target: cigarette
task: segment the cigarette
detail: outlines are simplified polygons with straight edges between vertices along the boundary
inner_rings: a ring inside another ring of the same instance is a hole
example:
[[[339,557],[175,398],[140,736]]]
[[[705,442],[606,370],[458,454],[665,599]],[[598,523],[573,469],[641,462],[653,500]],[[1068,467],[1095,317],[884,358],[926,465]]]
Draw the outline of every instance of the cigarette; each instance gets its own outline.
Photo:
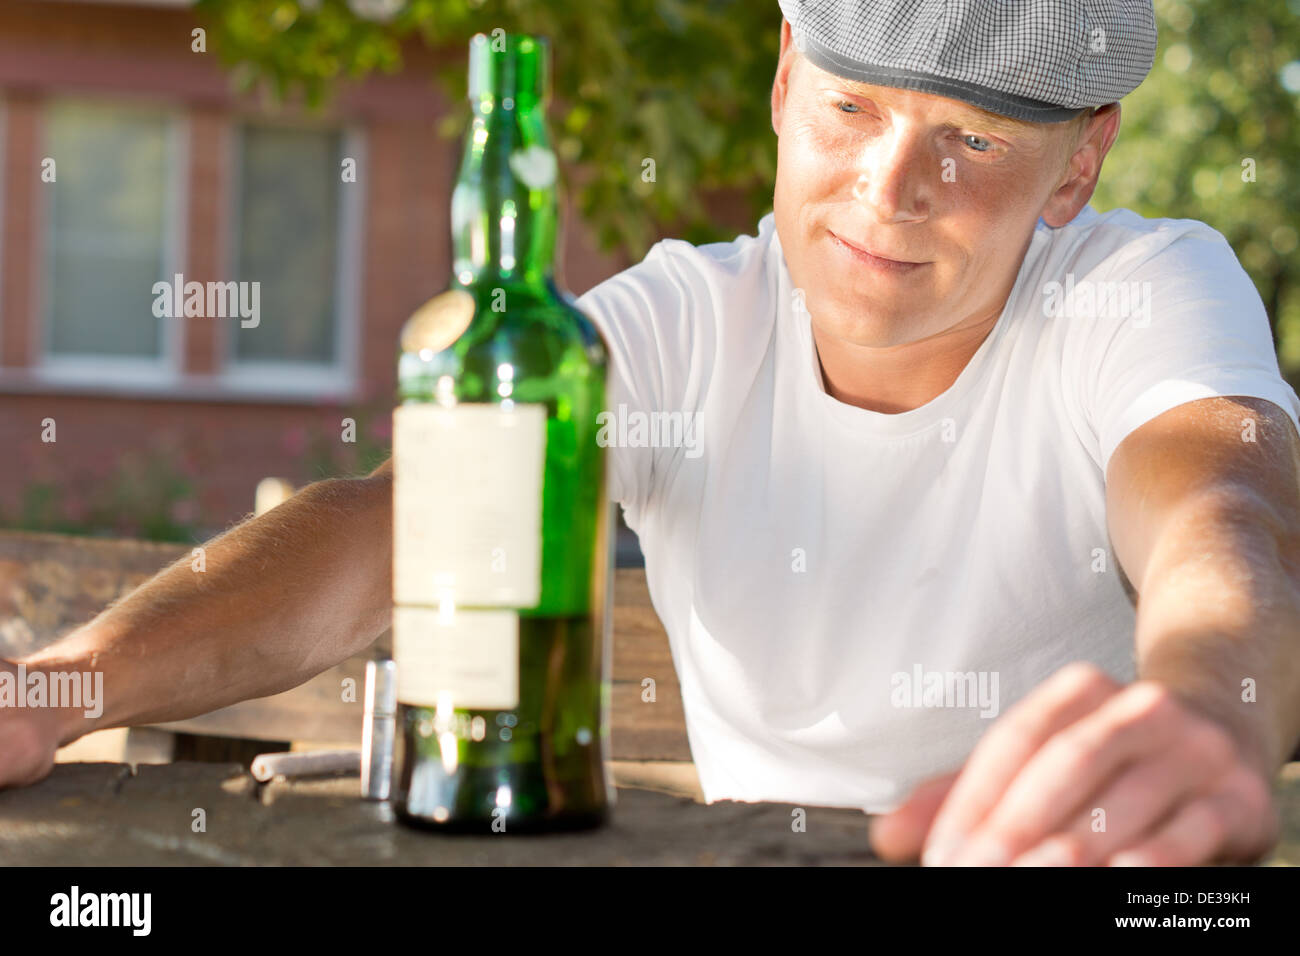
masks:
[[[260,783],[276,779],[284,779],[333,774],[359,774],[361,767],[361,753],[355,750],[337,750],[294,753],[279,753],[263,754],[256,757],[251,764],[251,773]]]

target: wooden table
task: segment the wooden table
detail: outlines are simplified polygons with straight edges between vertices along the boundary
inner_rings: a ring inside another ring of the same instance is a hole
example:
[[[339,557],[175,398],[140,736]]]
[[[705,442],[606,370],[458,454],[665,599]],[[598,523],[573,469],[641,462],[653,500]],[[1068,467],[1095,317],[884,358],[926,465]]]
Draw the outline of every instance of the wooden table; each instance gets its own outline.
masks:
[[[13,658],[32,653],[76,629],[175,560],[190,560],[191,546],[124,539],[101,539],[0,530],[0,656]],[[122,746],[124,734],[108,730],[97,735],[118,737],[117,746],[95,747],[94,735],[74,744],[77,759],[162,763],[177,755],[163,732],[268,742],[261,750],[275,750],[290,741],[331,748],[360,746],[365,662],[391,649],[391,634],[386,631],[372,646],[294,688],[269,697],[245,701],[204,714],[131,733],[148,735],[143,748]],[[682,699],[666,633],[654,609],[643,568],[619,568],[614,580],[610,759],[616,761],[681,764],[691,760]],[[238,749],[204,748],[222,759],[242,760]],[[339,691],[349,679],[358,692],[347,699]],[[646,678],[654,680],[653,701],[647,701]]]
[[[394,824],[388,804],[360,800],[357,777],[257,783],[236,764],[180,763],[139,767],[135,775],[123,764],[60,764],[44,782],[29,788],[0,792],[0,865],[303,865],[804,864],[857,865],[877,863],[867,848],[867,815],[855,810],[807,808],[805,832],[793,832],[790,805],[733,803],[701,804],[689,798],[641,789],[619,788],[614,822],[603,829],[571,834],[536,836],[451,836],[425,833]],[[195,809],[203,809],[205,832],[194,832]]]
[[[808,807],[804,832],[794,831],[792,805],[725,802],[705,805],[691,799],[648,790],[619,788],[614,823],[602,830],[548,836],[447,836],[416,831],[393,824],[389,805],[359,800],[357,777],[257,783],[238,764],[179,763],[131,768],[121,764],[61,764],[37,786],[0,792],[0,865],[454,865],[458,864],[573,865],[880,865],[867,848],[868,816],[855,810]],[[1286,831],[1269,865],[1300,865],[1300,764],[1290,764],[1278,778],[1277,791]],[[202,809],[203,832],[193,829]]]

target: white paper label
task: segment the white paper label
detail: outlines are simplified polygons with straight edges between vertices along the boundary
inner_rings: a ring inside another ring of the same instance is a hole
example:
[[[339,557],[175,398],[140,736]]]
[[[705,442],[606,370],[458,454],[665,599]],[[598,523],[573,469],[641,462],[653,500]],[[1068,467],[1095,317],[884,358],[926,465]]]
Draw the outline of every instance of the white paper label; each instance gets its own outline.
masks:
[[[404,704],[452,709],[513,710],[518,706],[518,658],[519,620],[516,612],[508,610],[456,610],[449,613],[427,608],[395,607],[393,622],[393,649],[397,670],[397,699]]]
[[[546,411],[544,405],[529,403],[506,408],[495,404],[471,404],[445,408],[430,404],[403,405],[395,409],[393,434],[394,602],[399,605],[415,604],[530,608],[539,604],[541,589],[542,496],[546,437]]]

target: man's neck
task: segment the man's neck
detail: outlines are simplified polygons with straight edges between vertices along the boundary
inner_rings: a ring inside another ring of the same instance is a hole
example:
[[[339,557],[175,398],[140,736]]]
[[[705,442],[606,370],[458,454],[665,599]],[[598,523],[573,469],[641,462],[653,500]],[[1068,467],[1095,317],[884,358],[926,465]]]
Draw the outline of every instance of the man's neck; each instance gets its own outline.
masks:
[[[876,349],[823,338],[813,324],[813,340],[826,392],[837,401],[885,414],[898,414],[927,404],[951,387],[997,323],[1001,310],[983,319],[901,347]]]

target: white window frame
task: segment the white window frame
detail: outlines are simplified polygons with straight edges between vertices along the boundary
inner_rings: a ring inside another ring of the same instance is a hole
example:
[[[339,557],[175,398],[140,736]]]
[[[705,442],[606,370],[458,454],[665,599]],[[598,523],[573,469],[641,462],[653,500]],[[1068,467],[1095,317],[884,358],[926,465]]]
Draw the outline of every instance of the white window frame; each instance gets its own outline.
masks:
[[[354,124],[327,126],[299,124],[292,128],[307,130],[323,129],[340,133],[341,156],[356,159],[356,182],[343,183],[340,168],[338,233],[336,237],[335,282],[334,362],[329,364],[236,359],[233,336],[238,331],[227,324],[217,348],[221,359],[218,377],[222,387],[230,392],[289,397],[295,396],[352,398],[359,378],[362,283],[364,248],[364,212],[366,185],[366,138],[361,128]],[[234,117],[229,142],[230,191],[228,201],[230,227],[227,238],[225,275],[233,277],[240,255],[243,128],[262,124],[256,118]]]
[[[55,228],[53,218],[54,192],[50,190],[41,202],[43,239],[39,269],[39,319],[32,372],[41,381],[58,385],[86,385],[148,390],[175,386],[181,380],[184,346],[184,318],[161,318],[161,348],[158,358],[148,359],[90,353],[50,354],[46,345],[52,321],[50,292],[53,282]],[[190,138],[190,121],[185,111],[172,103],[132,100],[61,96],[47,101],[41,115],[39,154],[46,156],[47,124],[52,107],[66,104],[107,107],[115,110],[161,116],[166,124],[167,148],[170,156],[164,186],[164,213],[162,250],[163,282],[182,271],[187,258]]]

